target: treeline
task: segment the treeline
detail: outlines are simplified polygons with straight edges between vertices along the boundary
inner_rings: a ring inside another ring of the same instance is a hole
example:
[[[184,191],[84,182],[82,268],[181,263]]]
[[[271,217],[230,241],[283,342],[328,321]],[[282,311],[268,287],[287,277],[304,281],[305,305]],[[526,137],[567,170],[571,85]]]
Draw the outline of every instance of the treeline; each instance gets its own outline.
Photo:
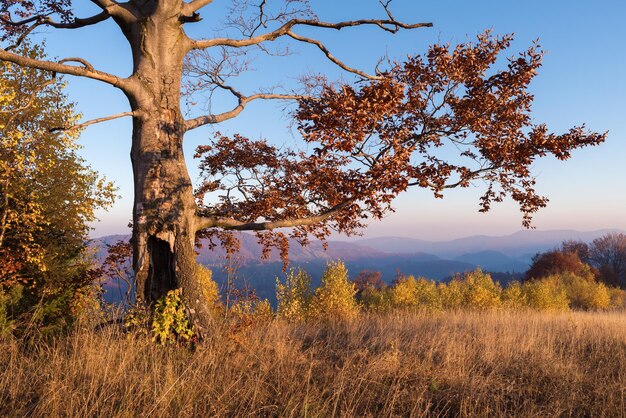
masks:
[[[556,273],[569,272],[579,275],[585,275],[590,268],[595,279],[608,285],[626,288],[626,235],[622,233],[610,233],[593,240],[590,244],[580,241],[564,241],[561,246],[550,251],[538,254],[533,258],[533,262],[526,274],[527,279],[534,279],[548,276]]]
[[[361,274],[351,281],[343,261],[329,262],[321,278],[321,285],[313,289],[311,276],[302,269],[291,270],[283,281],[277,279],[276,291],[277,307],[274,311],[268,301],[256,298],[253,292],[239,292],[230,305],[224,305],[218,291],[217,284],[211,280],[209,269],[202,269],[206,301],[213,309],[216,319],[223,318],[238,327],[271,320],[276,318],[290,322],[322,321],[329,322],[353,319],[362,313],[400,314],[410,312],[480,311],[495,311],[499,310],[516,311],[528,310],[560,312],[570,310],[597,311],[623,309],[626,305],[626,291],[598,281],[592,269],[588,265],[577,273],[569,272],[554,273],[538,279],[510,282],[503,287],[488,274],[479,269],[458,275],[448,282],[438,282],[420,277],[399,275],[390,286],[385,285],[376,273]],[[158,305],[151,323],[153,339],[161,344],[194,340],[194,333],[185,316],[185,308],[176,290],[170,292]]]

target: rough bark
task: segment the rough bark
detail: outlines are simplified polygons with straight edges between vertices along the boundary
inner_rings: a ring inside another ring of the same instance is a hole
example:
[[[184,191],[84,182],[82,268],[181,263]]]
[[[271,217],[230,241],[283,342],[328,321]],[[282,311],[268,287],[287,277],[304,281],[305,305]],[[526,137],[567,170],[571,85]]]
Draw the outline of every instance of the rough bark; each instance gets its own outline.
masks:
[[[138,298],[150,305],[171,289],[182,288],[183,296],[193,321],[201,333],[208,325],[210,317],[204,302],[202,290],[196,279],[196,265],[194,247],[196,227],[195,222],[196,208],[192,185],[185,162],[183,151],[184,120],[180,108],[180,86],[183,59],[187,49],[185,37],[175,9],[176,5],[151,2],[152,6],[141,11],[142,17],[125,34],[129,38],[134,60],[133,87],[127,92],[133,111],[133,137],[131,155],[134,174],[133,241],[133,256]]]

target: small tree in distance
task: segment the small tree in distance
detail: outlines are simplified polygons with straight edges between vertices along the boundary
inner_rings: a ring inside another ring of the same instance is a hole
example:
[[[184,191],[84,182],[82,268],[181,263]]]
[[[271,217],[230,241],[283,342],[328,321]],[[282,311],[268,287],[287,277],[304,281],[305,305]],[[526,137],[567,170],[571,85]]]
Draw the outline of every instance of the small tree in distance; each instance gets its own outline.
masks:
[[[124,2],[93,0],[94,14],[85,18],[76,17],[71,0],[0,0],[0,60],[21,66],[94,79],[121,90],[127,96],[131,110],[88,123],[131,115],[133,124],[131,156],[135,189],[133,209],[133,260],[139,299],[151,305],[168,291],[179,287],[200,333],[210,322],[210,311],[202,302],[202,290],[197,278],[194,245],[197,236],[235,230],[254,230],[264,247],[277,246],[286,258],[287,234],[273,230],[290,227],[290,235],[305,244],[311,235],[322,240],[334,230],[350,235],[364,225],[367,219],[380,219],[392,208],[392,199],[412,186],[430,189],[437,198],[448,188],[467,187],[478,179],[488,184],[480,203],[481,212],[509,196],[520,205],[524,225],[529,227],[532,215],[548,201],[536,193],[530,168],[536,158],[550,153],[560,159],[568,159],[575,148],[602,143],[604,136],[578,127],[561,134],[551,134],[545,125],[532,123],[530,114],[533,97],[526,89],[541,65],[541,52],[536,45],[498,66],[497,57],[510,46],[511,36],[481,35],[476,42],[456,46],[434,45],[424,54],[382,67],[372,74],[355,68],[340,60],[319,40],[302,34],[301,29],[325,30],[369,26],[388,32],[429,27],[430,23],[409,24],[396,19],[390,8],[391,1],[381,1],[382,18],[329,22],[318,19],[307,0],[283,0],[271,4],[234,0],[225,18],[224,36],[193,40],[185,29],[189,25],[202,25],[200,12],[215,6],[211,0],[131,0]],[[219,134],[197,152],[204,179],[195,196],[183,155],[183,138],[186,132],[237,117],[253,100],[296,100],[295,123],[310,152],[301,151],[296,147],[278,149],[264,141]],[[88,26],[100,26],[111,20],[126,40],[132,54],[133,70],[128,78],[103,72],[81,58],[68,58],[56,62],[24,55],[13,48],[38,29],[76,30]],[[229,76],[241,74],[256,47],[269,52],[270,43],[282,40],[316,48],[331,62],[354,77],[354,83],[334,83],[321,76],[306,79],[301,90],[275,91],[259,86],[245,93]],[[181,88],[192,96],[219,90],[231,94],[237,103],[231,110],[186,118],[181,109]],[[442,148],[456,154],[451,158],[442,158]],[[218,200],[204,199],[218,194]]]
[[[526,274],[526,279],[540,279],[554,274],[567,273],[572,273],[580,276],[587,275],[590,271],[590,266],[582,262],[580,258],[576,252],[570,252],[555,249],[544,253],[539,253],[534,256],[530,267]]]
[[[379,290],[386,285],[382,278],[382,273],[378,271],[362,270],[352,281],[355,286],[358,296],[367,289],[374,289]]]
[[[600,274],[603,280],[612,285],[616,285],[626,289],[626,234],[620,233],[610,233],[602,237],[595,239],[592,243],[589,250],[589,258],[591,263],[600,270]]]

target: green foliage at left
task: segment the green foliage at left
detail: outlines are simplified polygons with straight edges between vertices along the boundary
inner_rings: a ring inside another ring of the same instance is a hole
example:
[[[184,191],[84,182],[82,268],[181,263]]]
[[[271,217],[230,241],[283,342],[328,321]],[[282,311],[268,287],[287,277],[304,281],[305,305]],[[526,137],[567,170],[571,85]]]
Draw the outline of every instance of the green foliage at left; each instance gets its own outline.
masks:
[[[79,155],[78,130],[59,129],[75,125],[80,116],[63,91],[63,81],[44,71],[22,68],[3,62],[0,67],[0,196],[0,310],[13,329],[18,330],[25,324],[32,328],[54,331],[73,323],[81,309],[90,310],[99,292],[89,288],[99,274],[91,266],[86,249],[86,242],[90,223],[96,219],[96,210],[111,206],[116,196],[115,187],[87,165]],[[41,47],[23,44],[19,53],[35,59],[45,59]]]
[[[175,289],[168,292],[165,296],[158,300],[155,306],[152,322],[152,329],[153,341],[163,345],[174,342],[181,343],[189,343],[192,339],[194,335],[193,328],[187,316],[181,293],[181,289]]]

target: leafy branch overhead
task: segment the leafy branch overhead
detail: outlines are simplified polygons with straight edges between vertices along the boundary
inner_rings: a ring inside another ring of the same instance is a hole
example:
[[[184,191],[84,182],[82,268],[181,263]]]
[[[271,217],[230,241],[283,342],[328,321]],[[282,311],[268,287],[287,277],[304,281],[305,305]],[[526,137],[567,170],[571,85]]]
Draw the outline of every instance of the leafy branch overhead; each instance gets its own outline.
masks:
[[[363,226],[369,217],[379,219],[392,208],[392,199],[412,186],[430,189],[439,198],[447,188],[468,187],[473,181],[482,180],[488,187],[481,200],[481,210],[485,211],[508,195],[518,202],[523,213],[525,226],[530,226],[532,214],[546,205],[547,199],[536,193],[531,169],[535,158],[551,154],[560,160],[569,158],[574,148],[602,143],[605,136],[577,127],[564,134],[553,134],[542,124],[533,124],[531,117],[532,96],[527,89],[541,64],[541,51],[535,46],[509,60],[505,68],[498,71],[496,62],[500,53],[509,47],[512,37],[494,37],[487,33],[479,37],[477,42],[457,46],[435,45],[423,56],[410,57],[406,62],[397,63],[377,78],[357,85],[326,86],[319,97],[302,99],[294,115],[303,138],[315,149],[309,153],[281,150],[263,140],[255,141],[240,136],[228,137],[218,134],[213,145],[197,147],[197,155],[205,181],[198,191],[198,199],[203,202],[205,193],[221,191],[221,200],[201,207],[206,216],[203,226],[240,230],[267,230],[294,225],[293,236],[300,239],[311,232],[321,239],[333,229],[348,234]]]

